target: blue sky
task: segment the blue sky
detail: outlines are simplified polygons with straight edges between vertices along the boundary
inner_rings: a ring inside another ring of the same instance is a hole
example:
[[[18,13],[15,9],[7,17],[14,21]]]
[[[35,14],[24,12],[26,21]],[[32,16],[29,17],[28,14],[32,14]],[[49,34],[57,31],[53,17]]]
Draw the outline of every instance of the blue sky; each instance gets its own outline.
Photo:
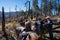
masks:
[[[1,10],[3,5],[5,9],[5,12],[9,12],[9,8],[11,12],[12,11],[15,11],[16,4],[17,6],[17,11],[24,10],[25,12],[26,8],[24,3],[27,1],[29,1],[27,0],[0,0],[0,11],[3,11]],[[32,0],[29,0],[30,1],[32,3]],[[40,1],[38,2],[40,3]],[[32,6],[32,4],[30,5]],[[38,5],[40,6],[40,4]]]
[[[24,3],[27,1],[25,0],[0,0],[0,12],[3,5],[5,9],[5,12],[9,12],[9,9],[10,7],[10,11],[15,11],[15,8],[17,4],[17,8],[18,12],[20,10],[25,10],[26,9]]]
[[[24,3],[26,3],[26,1],[29,1],[27,0],[0,0],[0,11],[3,11],[1,10],[3,5],[5,9],[5,12],[9,12],[9,8],[11,12],[12,11],[15,11],[15,8],[17,4],[17,11],[24,10],[25,12],[26,8]],[[42,1],[38,0],[38,4],[40,7],[41,2]],[[31,8],[32,6],[32,0],[29,0],[30,2],[31,4]],[[60,2],[59,1],[59,3],[60,3]]]

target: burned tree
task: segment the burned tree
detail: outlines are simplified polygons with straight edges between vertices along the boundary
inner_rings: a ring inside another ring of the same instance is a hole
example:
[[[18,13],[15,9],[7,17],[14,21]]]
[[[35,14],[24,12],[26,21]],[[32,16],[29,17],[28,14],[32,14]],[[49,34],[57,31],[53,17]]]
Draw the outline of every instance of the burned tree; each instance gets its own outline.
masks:
[[[5,30],[5,18],[4,11],[4,7],[2,7],[2,30],[4,34],[3,36],[7,39],[5,40],[8,40],[7,34]]]
[[[43,12],[46,17],[47,15],[50,16],[52,15],[52,12],[54,8],[53,9],[54,4],[54,0],[41,0],[42,2],[43,8]]]
[[[34,13],[36,16],[38,12],[38,0],[33,0],[33,9],[34,9],[34,12],[36,12]],[[36,14],[35,13],[36,13]]]

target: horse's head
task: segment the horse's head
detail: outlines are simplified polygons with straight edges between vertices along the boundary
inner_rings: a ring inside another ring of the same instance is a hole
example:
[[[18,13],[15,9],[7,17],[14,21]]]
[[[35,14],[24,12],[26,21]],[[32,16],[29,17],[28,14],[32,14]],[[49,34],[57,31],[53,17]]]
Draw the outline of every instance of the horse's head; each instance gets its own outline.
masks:
[[[29,34],[30,36],[29,40],[38,40],[41,36],[36,34],[35,32],[32,32]]]

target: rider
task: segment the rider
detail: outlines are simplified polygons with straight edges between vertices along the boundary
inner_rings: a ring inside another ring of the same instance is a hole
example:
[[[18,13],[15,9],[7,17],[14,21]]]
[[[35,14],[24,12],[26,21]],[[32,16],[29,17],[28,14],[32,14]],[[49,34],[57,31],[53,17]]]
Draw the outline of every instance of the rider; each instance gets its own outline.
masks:
[[[47,23],[49,28],[49,31],[50,39],[53,40],[53,33],[52,29],[53,25],[53,22],[50,17],[51,16],[47,16],[46,19],[47,19]]]
[[[20,22],[20,26],[16,28],[16,32],[18,37],[19,37],[19,34],[23,32],[25,28],[25,23],[21,18]]]
[[[40,33],[40,29],[41,25],[40,20],[41,22],[41,18],[36,18],[35,27],[36,28],[35,31],[39,36]]]
[[[25,31],[27,32],[32,31],[31,28],[31,23],[29,21],[26,23],[26,27]]]

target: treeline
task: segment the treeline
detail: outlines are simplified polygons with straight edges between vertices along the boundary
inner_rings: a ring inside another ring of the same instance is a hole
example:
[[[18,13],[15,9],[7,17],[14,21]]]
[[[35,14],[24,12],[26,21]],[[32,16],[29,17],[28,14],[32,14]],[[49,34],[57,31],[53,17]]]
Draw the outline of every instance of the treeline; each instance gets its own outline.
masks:
[[[40,0],[35,0],[31,0],[33,1],[32,5],[32,9],[30,5],[30,10],[27,11],[33,10],[31,11],[33,12],[29,14],[35,15],[34,14],[38,15],[39,14],[45,16],[49,15],[50,16],[56,15],[60,15],[59,13],[60,11],[60,0],[41,0],[39,1],[41,1],[40,7],[38,4],[39,4],[38,1]],[[30,12],[25,11],[28,13]],[[29,6],[28,4],[27,7]],[[30,4],[31,4],[31,3],[30,2]],[[28,7],[28,9],[29,9],[29,8]]]

